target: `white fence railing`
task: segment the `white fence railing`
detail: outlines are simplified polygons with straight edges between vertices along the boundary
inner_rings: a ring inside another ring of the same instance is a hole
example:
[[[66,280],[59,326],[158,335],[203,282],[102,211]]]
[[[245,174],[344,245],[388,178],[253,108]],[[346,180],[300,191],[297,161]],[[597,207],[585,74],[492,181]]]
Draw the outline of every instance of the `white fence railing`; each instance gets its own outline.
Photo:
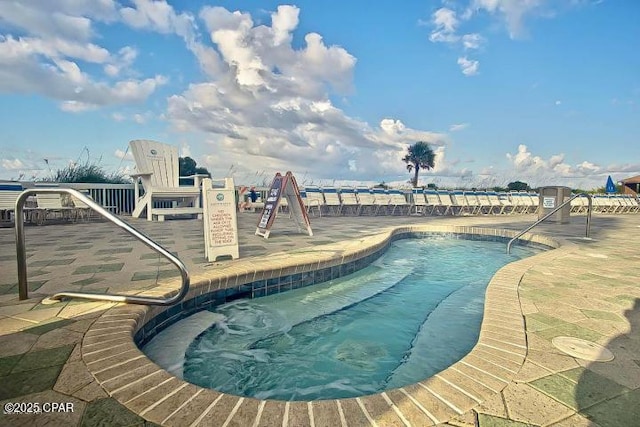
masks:
[[[34,188],[48,187],[71,188],[89,195],[95,201],[107,210],[117,214],[129,214],[133,211],[135,202],[134,197],[134,188],[133,184],[80,183],[56,183],[34,182],[20,182],[25,189]]]

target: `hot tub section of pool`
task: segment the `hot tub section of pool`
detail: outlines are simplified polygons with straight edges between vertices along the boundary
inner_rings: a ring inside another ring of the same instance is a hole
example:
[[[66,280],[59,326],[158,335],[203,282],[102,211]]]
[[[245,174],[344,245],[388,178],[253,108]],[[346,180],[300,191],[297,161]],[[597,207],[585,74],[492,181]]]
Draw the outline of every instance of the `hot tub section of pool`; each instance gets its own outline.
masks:
[[[540,249],[517,246],[510,256],[505,253],[504,242],[469,240],[434,234],[428,238],[395,240],[381,257],[360,271],[331,281],[260,298],[238,300],[214,307],[178,322],[156,335],[143,349],[151,359],[166,369],[192,383],[232,394],[263,399],[308,400],[352,397],[371,394],[417,382],[431,376],[454,363],[470,351],[477,341],[483,314],[485,289],[491,278],[500,267],[512,261],[535,254]]]

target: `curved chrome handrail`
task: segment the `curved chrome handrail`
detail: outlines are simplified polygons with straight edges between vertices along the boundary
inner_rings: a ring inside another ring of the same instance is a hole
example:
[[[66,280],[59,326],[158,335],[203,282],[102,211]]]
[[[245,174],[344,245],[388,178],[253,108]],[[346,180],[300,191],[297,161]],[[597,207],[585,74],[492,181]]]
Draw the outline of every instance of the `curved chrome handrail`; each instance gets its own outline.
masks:
[[[50,299],[59,300],[66,297],[88,299],[102,301],[119,302],[148,305],[159,305],[163,306],[172,305],[182,300],[189,290],[190,279],[189,274],[183,262],[160,245],[144,234],[103,208],[93,200],[77,190],[66,188],[37,188],[24,190],[18,197],[15,206],[15,226],[18,273],[19,301],[28,299],[27,271],[24,231],[23,211],[24,203],[29,195],[40,193],[48,193],[69,194],[83,202],[95,211],[129,233],[149,247],[164,256],[180,270],[182,281],[181,288],[177,294],[165,299],[161,298],[137,296],[133,295],[105,294],[66,291],[54,294]]]
[[[570,203],[574,199],[581,196],[586,196],[588,199],[587,217],[586,226],[586,237],[590,237],[590,230],[592,207],[592,198],[589,194],[583,193],[579,193],[581,194],[576,194],[561,204],[553,210],[530,226],[523,230],[515,236],[508,242],[507,247],[507,254],[509,254],[511,246],[513,242],[523,235],[548,218],[554,214],[566,205]]]

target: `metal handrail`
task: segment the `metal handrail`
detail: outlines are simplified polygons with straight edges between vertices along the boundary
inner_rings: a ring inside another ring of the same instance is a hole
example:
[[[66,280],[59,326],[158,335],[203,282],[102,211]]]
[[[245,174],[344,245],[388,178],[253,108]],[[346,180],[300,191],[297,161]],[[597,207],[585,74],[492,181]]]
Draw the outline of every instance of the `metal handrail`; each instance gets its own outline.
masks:
[[[586,237],[590,237],[590,229],[592,209],[592,198],[589,194],[583,193],[574,195],[543,217],[538,220],[533,224],[520,232],[509,241],[507,245],[507,254],[510,254],[510,249],[513,242],[523,235],[548,218],[557,212],[566,205],[570,203],[574,199],[581,196],[586,196],[588,199],[587,215],[586,228]]]
[[[39,193],[48,193],[69,194],[83,202],[92,209],[135,237],[153,250],[161,254],[177,267],[180,271],[182,282],[179,292],[175,295],[165,299],[161,298],[113,294],[103,294],[83,292],[58,292],[49,299],[60,300],[65,297],[87,299],[102,301],[119,302],[148,305],[159,305],[163,306],[172,305],[182,300],[189,290],[190,279],[189,274],[183,262],[160,245],[144,234],[103,208],[93,200],[80,192],[69,188],[37,188],[24,190],[18,197],[15,206],[15,225],[18,274],[19,300],[28,299],[27,272],[23,217],[23,206],[28,196]]]

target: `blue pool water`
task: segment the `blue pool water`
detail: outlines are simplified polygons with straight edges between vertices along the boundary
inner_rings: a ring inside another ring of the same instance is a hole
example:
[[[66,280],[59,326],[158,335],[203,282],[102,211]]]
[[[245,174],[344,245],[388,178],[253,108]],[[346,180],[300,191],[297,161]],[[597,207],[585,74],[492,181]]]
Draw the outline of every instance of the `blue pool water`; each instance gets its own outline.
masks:
[[[184,379],[195,384],[233,394],[264,399],[307,400],[350,397],[370,394],[416,382],[433,375],[463,357],[477,342],[482,317],[485,288],[493,274],[506,263],[534,254],[537,250],[530,247],[516,247],[510,256],[505,254],[505,243],[433,237],[424,239],[407,239],[394,242],[386,253],[370,266],[354,274],[325,283],[251,300],[237,300],[200,314],[208,328],[191,341],[178,364]],[[174,336],[193,338],[180,325],[185,320],[174,325]],[[156,343],[156,354],[168,351],[162,343]],[[152,353],[144,349],[155,360]]]

